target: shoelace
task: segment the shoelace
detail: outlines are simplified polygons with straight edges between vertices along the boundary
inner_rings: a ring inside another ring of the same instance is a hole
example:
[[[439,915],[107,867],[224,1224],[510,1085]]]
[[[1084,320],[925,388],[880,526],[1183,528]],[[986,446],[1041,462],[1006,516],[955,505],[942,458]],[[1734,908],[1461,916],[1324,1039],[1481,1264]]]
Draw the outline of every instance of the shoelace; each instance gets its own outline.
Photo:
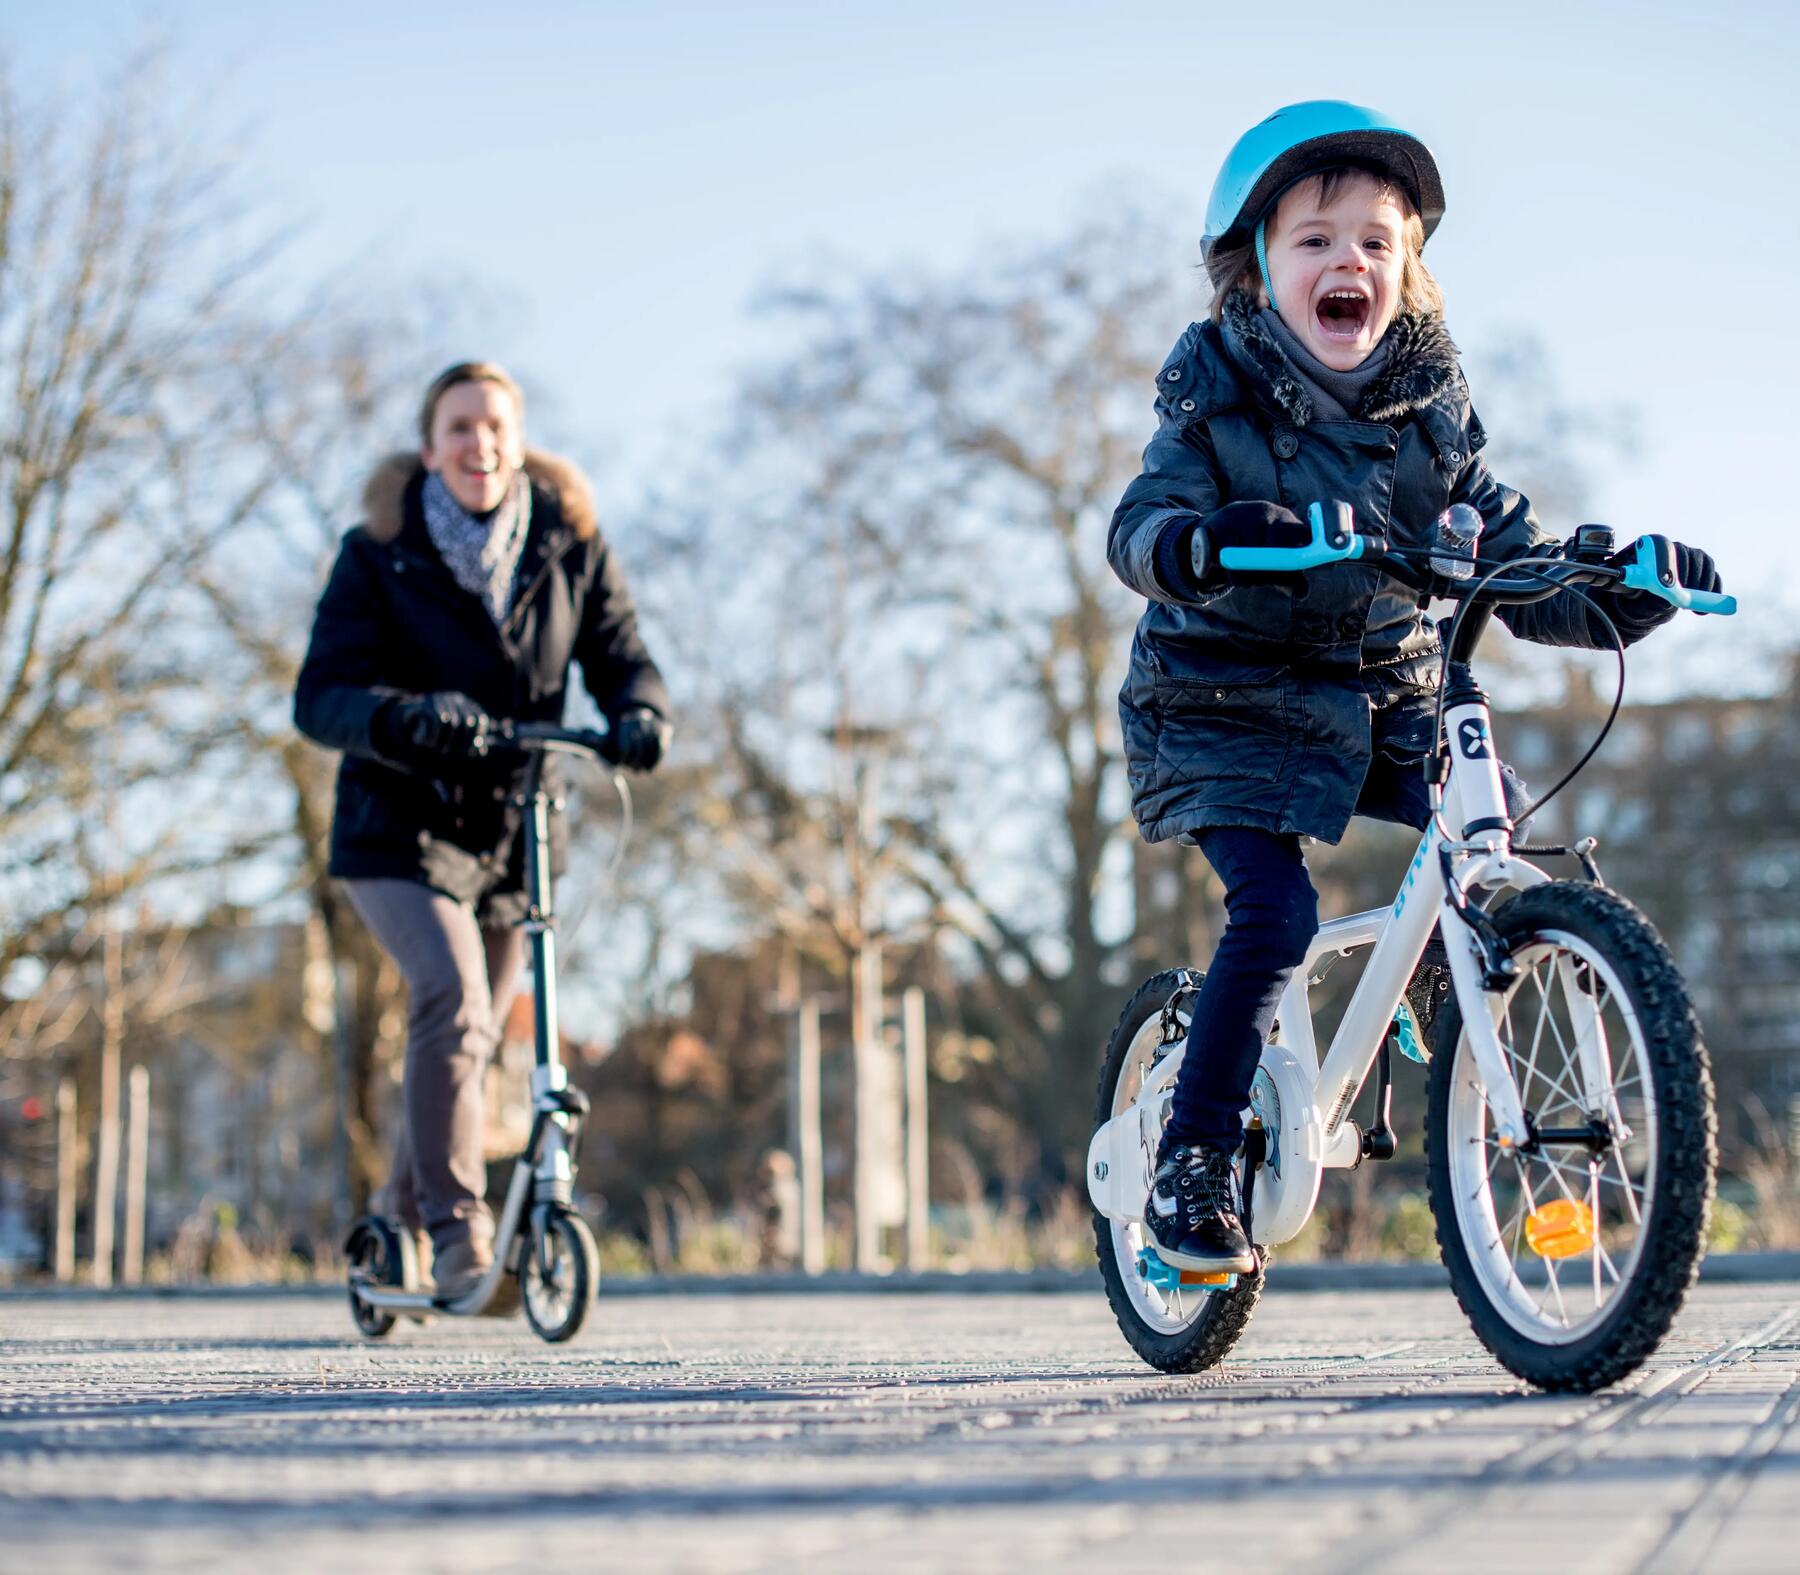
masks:
[[[1203,1209],[1235,1218],[1237,1213],[1236,1201],[1232,1184],[1233,1174],[1228,1155],[1192,1155],[1175,1177],[1177,1191],[1188,1193]]]

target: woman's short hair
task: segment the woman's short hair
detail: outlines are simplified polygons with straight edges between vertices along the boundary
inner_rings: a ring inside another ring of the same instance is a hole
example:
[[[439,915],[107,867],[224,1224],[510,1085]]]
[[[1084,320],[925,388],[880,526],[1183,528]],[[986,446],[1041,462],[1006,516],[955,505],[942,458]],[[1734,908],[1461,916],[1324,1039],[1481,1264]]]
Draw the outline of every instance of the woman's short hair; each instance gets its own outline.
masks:
[[[1440,288],[1421,258],[1425,238],[1423,224],[1407,192],[1382,174],[1356,165],[1339,165],[1307,175],[1284,190],[1283,197],[1308,181],[1318,180],[1320,205],[1329,204],[1347,180],[1360,176],[1376,180],[1380,195],[1396,202],[1405,215],[1402,233],[1403,263],[1400,287],[1400,309],[1405,312],[1442,315],[1444,304]],[[1216,324],[1221,320],[1224,298],[1234,289],[1242,288],[1254,295],[1264,284],[1256,259],[1253,229],[1249,238],[1228,248],[1215,248],[1206,264],[1214,292],[1209,315]],[[1266,217],[1273,218],[1273,204]]]
[[[489,382],[501,387],[512,396],[519,419],[523,420],[524,396],[518,384],[498,363],[486,361],[467,361],[454,364],[439,374],[428,387],[420,409],[419,425],[421,445],[429,449],[436,408],[443,396],[453,387],[466,382]]]

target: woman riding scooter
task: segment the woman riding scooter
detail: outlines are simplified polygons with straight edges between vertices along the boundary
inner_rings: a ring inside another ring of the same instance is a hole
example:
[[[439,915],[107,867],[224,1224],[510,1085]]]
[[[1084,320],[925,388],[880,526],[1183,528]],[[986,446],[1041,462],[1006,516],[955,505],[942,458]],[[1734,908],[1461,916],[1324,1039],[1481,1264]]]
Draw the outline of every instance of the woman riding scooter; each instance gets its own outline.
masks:
[[[518,979],[525,898],[517,755],[489,751],[495,721],[560,722],[572,661],[609,722],[619,763],[646,772],[659,762],[670,739],[666,687],[643,642],[621,568],[598,529],[589,483],[571,463],[524,447],[522,392],[493,362],[454,364],[429,386],[419,414],[419,451],[394,454],[377,466],[365,491],[365,523],[347,533],[316,612],[310,645],[296,684],[294,722],[313,741],[341,751],[328,869],[405,978],[410,994],[402,1119],[382,1211],[430,1240],[437,1298],[450,1301],[472,1289],[492,1262],[494,1224],[484,1199],[482,1079]]]

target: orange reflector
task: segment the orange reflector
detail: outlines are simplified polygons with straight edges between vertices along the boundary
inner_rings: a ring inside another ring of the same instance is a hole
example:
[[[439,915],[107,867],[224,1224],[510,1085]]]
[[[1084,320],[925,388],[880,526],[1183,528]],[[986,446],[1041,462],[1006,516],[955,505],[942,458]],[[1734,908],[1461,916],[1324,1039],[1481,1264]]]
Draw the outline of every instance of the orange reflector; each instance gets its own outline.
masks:
[[[1179,1283],[1215,1286],[1227,1286],[1232,1278],[1230,1272],[1206,1273],[1188,1270],[1182,1270],[1179,1275]]]
[[[1565,1259],[1589,1252],[1594,1245],[1596,1234],[1593,1214],[1588,1205],[1577,1200],[1559,1199],[1547,1203],[1526,1218],[1525,1233],[1528,1244],[1541,1258]]]

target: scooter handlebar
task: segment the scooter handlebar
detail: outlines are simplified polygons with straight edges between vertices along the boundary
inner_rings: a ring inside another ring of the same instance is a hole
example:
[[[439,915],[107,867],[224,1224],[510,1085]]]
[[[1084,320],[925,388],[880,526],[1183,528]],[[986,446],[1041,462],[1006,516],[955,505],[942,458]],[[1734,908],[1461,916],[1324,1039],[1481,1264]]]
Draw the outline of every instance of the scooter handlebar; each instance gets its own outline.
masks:
[[[557,752],[589,754],[609,765],[617,764],[615,740],[609,731],[567,728],[554,724],[502,720],[496,722],[493,732],[494,747]]]

